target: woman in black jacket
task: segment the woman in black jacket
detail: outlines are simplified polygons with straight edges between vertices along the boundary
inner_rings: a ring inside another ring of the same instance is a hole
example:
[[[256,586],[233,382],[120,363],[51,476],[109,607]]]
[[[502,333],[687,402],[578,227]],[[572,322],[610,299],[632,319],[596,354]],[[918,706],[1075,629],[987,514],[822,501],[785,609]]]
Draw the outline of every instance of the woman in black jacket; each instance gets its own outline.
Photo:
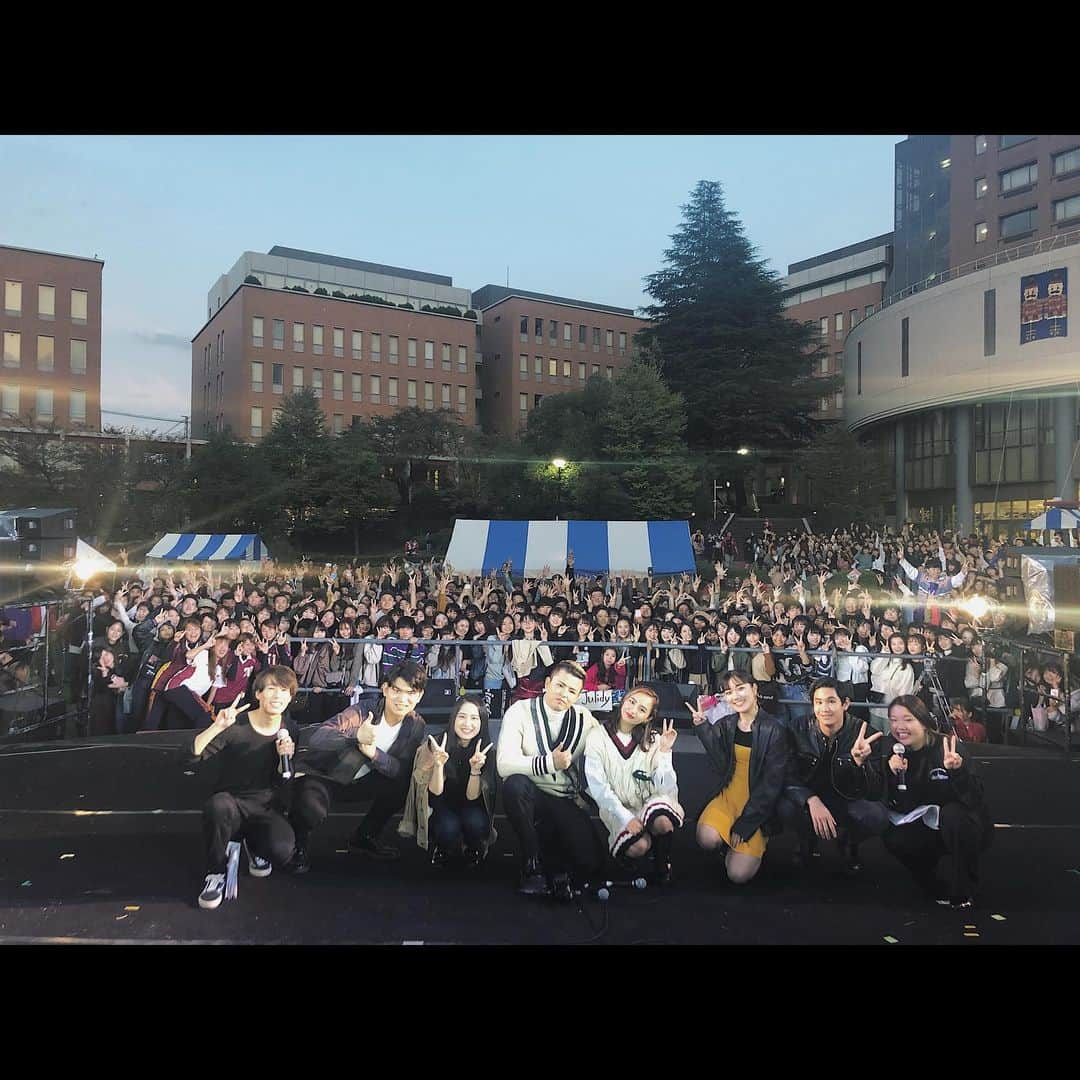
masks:
[[[978,883],[980,855],[992,838],[993,828],[973,760],[961,755],[957,738],[939,735],[930,712],[918,696],[906,695],[894,699],[889,708],[890,742],[904,747],[904,754],[891,753],[885,773],[888,786],[887,799],[892,826],[883,837],[886,848],[908,868],[915,880],[940,903],[957,908],[971,908]],[[936,876],[936,865],[945,856],[946,883],[942,887]]]
[[[774,822],[783,790],[788,758],[787,736],[779,720],[759,709],[756,682],[738,671],[728,671],[721,681],[724,697],[736,711],[710,724],[701,711],[688,704],[698,738],[720,776],[720,788],[697,820],[697,843],[707,851],[726,850],[725,865],[730,882],[744,885],[758,873],[767,845],[767,835],[780,829]]]

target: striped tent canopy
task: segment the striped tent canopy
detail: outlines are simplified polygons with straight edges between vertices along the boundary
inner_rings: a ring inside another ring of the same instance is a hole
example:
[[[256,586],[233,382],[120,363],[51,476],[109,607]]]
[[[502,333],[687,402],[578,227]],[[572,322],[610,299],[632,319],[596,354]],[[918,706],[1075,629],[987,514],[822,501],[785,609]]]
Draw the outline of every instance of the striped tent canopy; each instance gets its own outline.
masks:
[[[1023,528],[1027,530],[1066,530],[1080,528],[1080,513],[1074,510],[1058,508],[1051,508],[1025,524]]]
[[[257,562],[271,557],[265,545],[257,534],[184,534],[165,534],[147,554],[146,558],[167,561],[246,561]]]
[[[684,521],[503,521],[458,519],[445,559],[455,570],[470,574],[486,574],[498,570],[509,559],[516,574],[537,575],[547,565],[556,573],[563,572],[568,552],[574,553],[576,571],[583,575],[610,573],[645,574],[650,569],[657,575],[694,571],[695,563],[688,523]]]

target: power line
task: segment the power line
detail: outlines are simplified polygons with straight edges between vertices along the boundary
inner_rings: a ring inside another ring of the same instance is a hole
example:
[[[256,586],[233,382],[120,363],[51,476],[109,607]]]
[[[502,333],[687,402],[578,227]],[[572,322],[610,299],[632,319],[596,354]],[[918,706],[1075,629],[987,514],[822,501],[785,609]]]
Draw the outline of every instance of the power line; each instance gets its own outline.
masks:
[[[184,422],[185,418],[167,418],[128,413],[115,410],[102,409],[101,413],[138,419],[153,420],[164,422],[169,422],[175,424],[180,424]]]

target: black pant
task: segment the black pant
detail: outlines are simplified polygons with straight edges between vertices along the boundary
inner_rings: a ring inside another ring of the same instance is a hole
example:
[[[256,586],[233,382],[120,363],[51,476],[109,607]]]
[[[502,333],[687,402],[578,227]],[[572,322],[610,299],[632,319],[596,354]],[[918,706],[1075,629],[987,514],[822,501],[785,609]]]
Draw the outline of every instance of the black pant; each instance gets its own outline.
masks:
[[[945,875],[949,898],[964,898],[973,896],[978,886],[980,853],[989,845],[993,829],[979,814],[960,803],[951,803],[941,807],[939,829],[931,829],[920,820],[906,825],[891,827],[883,836],[885,847],[909,870],[920,885],[929,891],[936,888],[935,869],[942,856],[946,856]]]
[[[403,809],[411,777],[404,765],[398,778],[391,779],[374,770],[360,779],[346,785],[311,776],[304,776],[293,781],[290,819],[295,830],[298,844],[306,846],[307,836],[327,818],[333,797],[356,801],[374,799],[373,805],[353,834],[358,838],[374,839],[380,833],[392,816]]]
[[[524,858],[528,860],[539,859],[542,853],[549,871],[571,870],[587,879],[597,873],[603,864],[604,847],[594,827],[589,814],[571,799],[554,796],[541,791],[528,776],[517,774],[508,778],[503,785],[503,801],[509,821],[517,836]]]
[[[294,830],[286,818],[274,792],[270,791],[239,795],[225,791],[216,793],[204,804],[202,822],[204,839],[207,855],[207,873],[225,873],[227,860],[226,851],[228,843],[235,839],[244,839],[255,854],[279,866],[285,864],[293,855],[295,844]]]
[[[144,730],[159,730],[164,719],[169,725],[168,718],[174,709],[186,719],[185,728],[202,730],[213,721],[213,715],[204,708],[202,701],[194,692],[183,685],[174,689],[158,693],[144,726]]]
[[[429,799],[432,812],[428,822],[431,845],[451,854],[457,854],[463,845],[473,849],[483,849],[489,836],[491,823],[482,798],[470,801],[466,800],[463,805],[454,806],[445,799],[431,795]]]
[[[887,808],[880,802],[865,800],[847,800],[833,791],[819,796],[836,821],[839,830],[846,830],[849,843],[858,844],[869,837],[883,835],[889,826]],[[785,826],[792,829],[803,843],[808,841],[814,831],[808,808],[800,805],[786,795],[779,800],[777,811]]]

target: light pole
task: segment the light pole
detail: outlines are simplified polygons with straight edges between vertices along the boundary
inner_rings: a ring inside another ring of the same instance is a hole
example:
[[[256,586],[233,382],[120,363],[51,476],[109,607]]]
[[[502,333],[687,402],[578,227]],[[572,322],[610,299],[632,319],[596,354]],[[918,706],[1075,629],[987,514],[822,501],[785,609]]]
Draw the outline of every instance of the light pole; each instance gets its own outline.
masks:
[[[565,458],[559,457],[552,459],[551,464],[556,470],[557,491],[556,504],[556,521],[560,519],[563,477],[565,469],[568,467],[568,462]]]

